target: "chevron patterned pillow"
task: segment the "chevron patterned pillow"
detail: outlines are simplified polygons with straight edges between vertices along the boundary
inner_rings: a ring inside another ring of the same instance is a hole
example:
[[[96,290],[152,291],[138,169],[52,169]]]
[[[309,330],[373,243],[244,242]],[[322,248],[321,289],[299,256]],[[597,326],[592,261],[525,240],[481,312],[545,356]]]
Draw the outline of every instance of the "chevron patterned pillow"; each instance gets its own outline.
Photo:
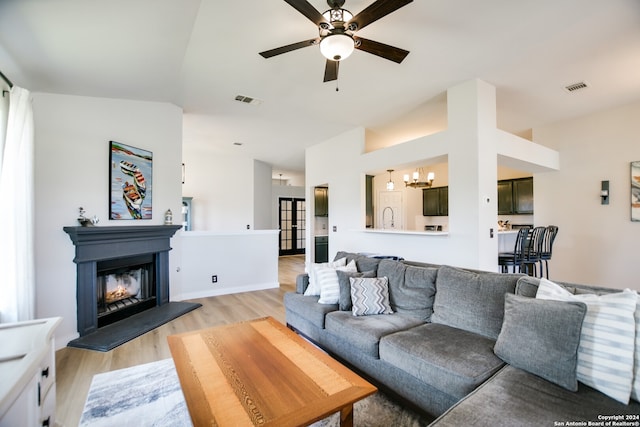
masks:
[[[389,300],[389,296],[388,277],[367,278],[363,277],[353,277],[349,279],[351,284],[352,312],[353,316],[360,316],[382,314],[392,314],[393,312]]]

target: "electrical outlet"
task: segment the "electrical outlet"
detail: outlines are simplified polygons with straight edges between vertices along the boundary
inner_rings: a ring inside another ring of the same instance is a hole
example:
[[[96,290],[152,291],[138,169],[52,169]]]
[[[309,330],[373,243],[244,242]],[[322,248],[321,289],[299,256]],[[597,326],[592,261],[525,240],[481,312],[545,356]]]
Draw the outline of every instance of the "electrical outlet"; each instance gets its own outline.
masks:
[[[212,283],[217,283],[218,281],[218,276],[216,275],[212,275],[211,277]]]

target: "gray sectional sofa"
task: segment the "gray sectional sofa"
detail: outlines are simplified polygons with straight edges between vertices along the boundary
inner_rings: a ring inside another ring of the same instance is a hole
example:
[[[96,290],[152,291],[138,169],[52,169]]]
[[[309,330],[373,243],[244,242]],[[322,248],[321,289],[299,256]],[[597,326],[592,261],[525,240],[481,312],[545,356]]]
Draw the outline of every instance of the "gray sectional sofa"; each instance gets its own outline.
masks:
[[[542,302],[534,300],[539,280],[518,274],[504,274],[460,269],[448,266],[373,258],[340,251],[335,258],[355,262],[358,271],[339,271],[340,297],[336,304],[319,304],[319,296],[303,295],[309,283],[308,274],[298,276],[296,292],[285,293],[284,301],[288,326],[358,371],[381,388],[396,395],[434,419],[433,426],[485,425],[490,426],[508,425],[557,426],[576,421],[590,422],[623,420],[640,423],[635,416],[640,413],[640,403],[633,401],[623,404],[575,380],[575,361],[580,330],[586,309],[583,303]],[[389,304],[394,314],[353,316],[350,286],[359,277],[386,278]],[[536,328],[527,324],[531,319],[551,336],[549,355],[539,342],[531,342],[528,332]],[[573,293],[608,293],[616,290],[563,284]]]

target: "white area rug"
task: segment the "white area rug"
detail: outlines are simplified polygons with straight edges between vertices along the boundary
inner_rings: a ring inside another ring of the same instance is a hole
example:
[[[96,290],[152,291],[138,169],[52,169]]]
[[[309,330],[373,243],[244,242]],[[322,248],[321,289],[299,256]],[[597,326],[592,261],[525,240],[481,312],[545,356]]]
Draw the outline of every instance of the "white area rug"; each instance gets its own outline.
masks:
[[[175,427],[192,425],[172,358],[109,372],[97,374],[93,377],[91,385],[79,425],[83,427],[93,427],[134,426],[138,427],[157,426]]]
[[[168,427],[188,427],[192,425],[172,359],[159,361],[95,375],[92,382],[79,425],[83,427],[99,427],[126,426],[145,427],[149,426]],[[416,427],[425,426],[430,422],[409,411],[405,410],[382,394],[378,393],[354,404],[354,426],[379,427]],[[335,414],[314,424],[313,427],[339,427],[339,415]]]

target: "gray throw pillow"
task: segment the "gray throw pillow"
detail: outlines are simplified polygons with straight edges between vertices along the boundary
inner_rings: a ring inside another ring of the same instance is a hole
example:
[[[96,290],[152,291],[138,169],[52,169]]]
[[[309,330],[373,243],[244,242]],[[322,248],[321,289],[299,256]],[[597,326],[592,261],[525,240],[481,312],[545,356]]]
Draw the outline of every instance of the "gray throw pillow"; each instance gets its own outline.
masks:
[[[569,390],[575,392],[578,388],[576,370],[578,349],[582,324],[586,313],[586,304],[580,303],[542,300],[507,294],[505,300],[505,313],[503,326],[494,347],[494,353],[508,364],[538,376]]]
[[[376,277],[376,271],[356,272],[352,272],[336,270],[338,278],[339,286],[339,310],[344,311],[351,311],[352,309],[351,289],[350,278],[352,277],[356,278],[358,277],[371,278]]]

